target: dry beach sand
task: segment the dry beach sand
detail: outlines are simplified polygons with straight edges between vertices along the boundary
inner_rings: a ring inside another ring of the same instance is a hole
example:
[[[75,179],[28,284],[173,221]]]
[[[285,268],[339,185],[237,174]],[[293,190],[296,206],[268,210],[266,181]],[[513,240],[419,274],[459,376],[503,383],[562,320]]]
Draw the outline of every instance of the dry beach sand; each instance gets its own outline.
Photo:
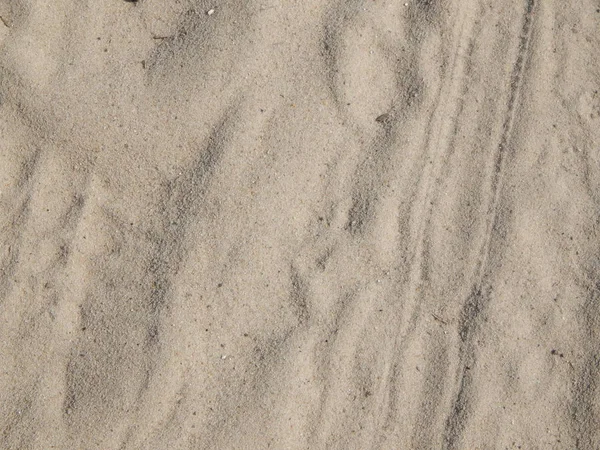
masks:
[[[600,2],[594,0],[269,0],[0,0],[0,449],[600,449]]]

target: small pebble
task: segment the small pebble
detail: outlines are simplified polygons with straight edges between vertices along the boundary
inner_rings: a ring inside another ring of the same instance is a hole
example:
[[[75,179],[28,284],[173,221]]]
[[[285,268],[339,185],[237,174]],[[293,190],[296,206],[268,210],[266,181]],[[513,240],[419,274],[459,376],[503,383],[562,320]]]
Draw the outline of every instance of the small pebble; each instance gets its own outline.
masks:
[[[213,9],[211,9],[207,11],[207,13],[209,16],[213,14],[214,14],[215,10]]]

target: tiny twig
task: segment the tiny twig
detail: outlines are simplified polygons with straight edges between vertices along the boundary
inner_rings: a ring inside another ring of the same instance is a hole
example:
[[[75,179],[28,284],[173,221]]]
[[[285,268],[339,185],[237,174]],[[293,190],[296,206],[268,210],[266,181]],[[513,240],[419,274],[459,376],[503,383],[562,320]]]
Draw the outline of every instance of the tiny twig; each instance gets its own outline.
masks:
[[[432,313],[433,318],[438,321],[445,325],[448,325],[448,323],[441,318],[435,314]]]

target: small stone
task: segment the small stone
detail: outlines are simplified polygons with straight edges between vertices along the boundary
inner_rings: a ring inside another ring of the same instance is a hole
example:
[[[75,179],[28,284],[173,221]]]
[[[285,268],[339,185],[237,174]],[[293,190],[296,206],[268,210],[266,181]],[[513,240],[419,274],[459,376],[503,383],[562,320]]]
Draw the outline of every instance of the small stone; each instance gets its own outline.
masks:
[[[374,120],[377,122],[383,124],[389,124],[391,121],[390,117],[388,113],[385,113],[380,115]]]
[[[215,10],[213,9],[211,9],[207,11],[207,15],[209,15],[209,16],[213,14],[214,14]]]

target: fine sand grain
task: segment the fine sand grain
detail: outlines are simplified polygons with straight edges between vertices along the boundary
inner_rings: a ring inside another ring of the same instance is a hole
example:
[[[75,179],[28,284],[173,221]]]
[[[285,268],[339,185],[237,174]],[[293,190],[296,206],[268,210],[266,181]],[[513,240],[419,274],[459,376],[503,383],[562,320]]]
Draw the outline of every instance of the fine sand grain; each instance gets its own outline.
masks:
[[[600,2],[589,0],[0,0],[0,449],[166,450],[189,449],[578,449],[600,450]]]

